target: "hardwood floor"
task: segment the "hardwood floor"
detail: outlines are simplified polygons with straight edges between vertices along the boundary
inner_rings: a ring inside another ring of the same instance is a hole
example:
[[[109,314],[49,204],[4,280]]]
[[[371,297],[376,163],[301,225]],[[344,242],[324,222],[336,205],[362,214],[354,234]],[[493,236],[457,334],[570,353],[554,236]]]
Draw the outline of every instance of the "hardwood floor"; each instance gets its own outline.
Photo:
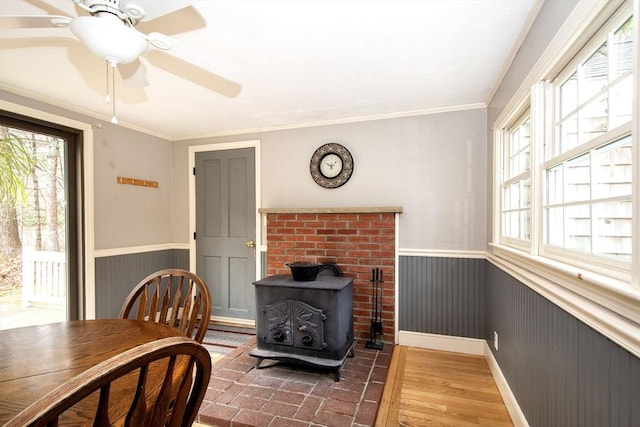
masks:
[[[484,357],[401,346],[397,346],[394,350],[375,426],[489,426],[494,427],[513,426],[506,408]]]

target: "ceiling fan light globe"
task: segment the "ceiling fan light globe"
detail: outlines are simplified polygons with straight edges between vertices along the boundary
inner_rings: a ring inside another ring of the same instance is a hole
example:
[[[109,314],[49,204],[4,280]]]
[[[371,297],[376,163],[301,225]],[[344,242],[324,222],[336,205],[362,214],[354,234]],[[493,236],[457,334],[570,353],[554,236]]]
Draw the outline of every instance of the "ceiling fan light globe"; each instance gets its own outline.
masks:
[[[125,64],[135,61],[138,57],[146,52],[148,48],[148,41],[136,31],[126,25],[116,17],[111,18],[108,16],[87,16],[77,17],[72,20],[70,26],[71,30],[87,47],[90,51],[101,58],[113,63],[120,64]]]

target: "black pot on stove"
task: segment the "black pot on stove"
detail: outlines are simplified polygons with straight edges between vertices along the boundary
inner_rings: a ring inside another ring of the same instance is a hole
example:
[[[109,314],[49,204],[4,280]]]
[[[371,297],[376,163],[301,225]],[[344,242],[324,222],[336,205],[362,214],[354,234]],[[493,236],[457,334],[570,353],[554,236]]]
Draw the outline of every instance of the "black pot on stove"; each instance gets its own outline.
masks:
[[[309,262],[294,262],[285,264],[290,268],[294,281],[314,281],[320,272],[327,269],[331,270],[335,276],[342,276],[342,273],[335,263],[329,263],[321,264]]]

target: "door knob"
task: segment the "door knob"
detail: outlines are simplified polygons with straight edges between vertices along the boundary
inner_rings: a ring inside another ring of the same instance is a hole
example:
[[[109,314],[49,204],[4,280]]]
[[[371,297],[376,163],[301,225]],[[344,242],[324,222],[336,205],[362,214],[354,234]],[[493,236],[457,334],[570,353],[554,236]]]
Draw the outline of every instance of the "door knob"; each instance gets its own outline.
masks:
[[[246,246],[250,248],[254,248],[256,246],[254,241],[252,240],[250,240],[246,242]]]

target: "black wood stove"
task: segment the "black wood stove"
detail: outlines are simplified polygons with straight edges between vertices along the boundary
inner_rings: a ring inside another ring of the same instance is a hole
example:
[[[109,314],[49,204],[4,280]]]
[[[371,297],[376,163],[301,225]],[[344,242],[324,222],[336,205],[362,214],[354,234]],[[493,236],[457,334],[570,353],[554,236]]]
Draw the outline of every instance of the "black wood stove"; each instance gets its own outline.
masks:
[[[353,279],[344,277],[320,275],[313,281],[294,281],[291,275],[276,275],[254,282],[256,301],[256,327],[257,345],[249,354],[257,359],[256,368],[260,368],[263,359],[273,359],[333,369],[335,382],[340,380],[340,370],[347,357],[353,357],[354,336],[353,327]]]

